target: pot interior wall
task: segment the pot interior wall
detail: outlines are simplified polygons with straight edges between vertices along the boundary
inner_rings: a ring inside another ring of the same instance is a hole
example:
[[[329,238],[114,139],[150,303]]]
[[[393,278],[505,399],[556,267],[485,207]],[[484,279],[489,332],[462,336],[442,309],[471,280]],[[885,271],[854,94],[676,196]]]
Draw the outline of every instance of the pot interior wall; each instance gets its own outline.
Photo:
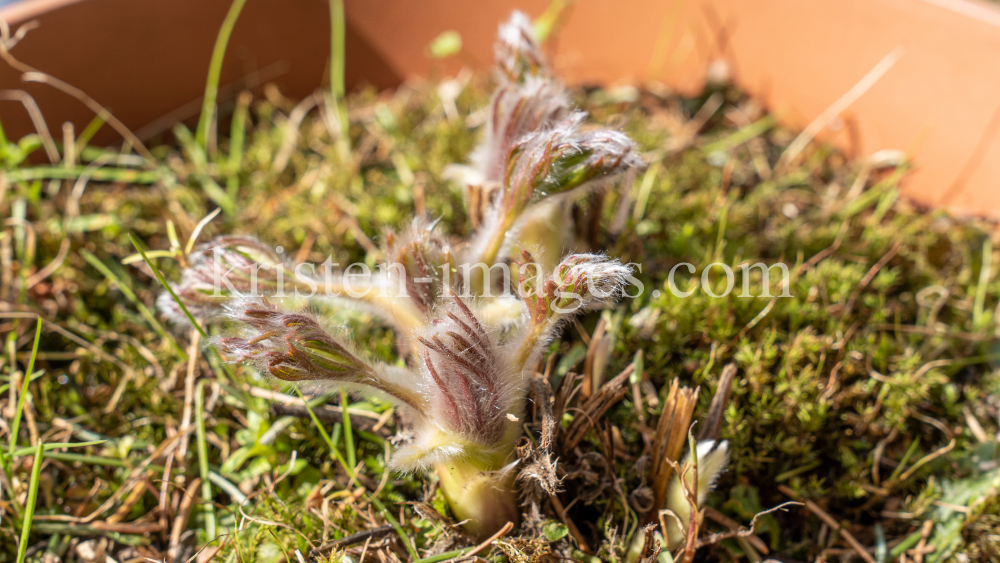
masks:
[[[579,0],[567,11],[565,25],[549,47],[559,72],[570,82],[592,84],[639,83],[655,79],[687,95],[702,89],[708,67],[725,68],[732,79],[791,127],[802,128],[850,89],[887,54],[900,47],[903,57],[820,134],[854,157],[863,158],[885,148],[906,151],[916,164],[903,186],[914,201],[964,214],[1000,215],[1000,191],[993,186],[1000,173],[1000,143],[993,141],[1000,126],[1000,29],[1000,10],[995,5],[964,0],[842,0],[838,2],[800,2],[793,0]],[[12,27],[36,18],[41,25],[12,50],[20,60],[78,87],[109,108],[128,126],[149,137],[177,120],[196,118],[214,39],[230,3],[224,1],[176,0],[168,3],[127,0],[28,0],[0,9]],[[547,0],[486,0],[474,3],[455,0],[347,0],[347,81],[350,87],[369,82],[379,88],[393,87],[410,76],[444,76],[463,66],[489,67],[497,24],[516,7],[536,17],[546,9]],[[329,14],[326,0],[255,0],[247,3],[235,28],[223,69],[223,99],[242,89],[273,81],[288,97],[302,97],[325,84],[329,52]],[[54,132],[66,121],[73,121],[78,131],[93,118],[85,106],[48,86],[21,82],[16,71],[0,67],[0,84],[30,92]],[[453,29],[462,33],[463,54],[448,61],[429,60],[425,48],[440,32]],[[0,107],[4,127],[13,139],[33,129],[27,114],[16,101],[4,101]],[[96,141],[112,142],[115,134],[105,127]]]

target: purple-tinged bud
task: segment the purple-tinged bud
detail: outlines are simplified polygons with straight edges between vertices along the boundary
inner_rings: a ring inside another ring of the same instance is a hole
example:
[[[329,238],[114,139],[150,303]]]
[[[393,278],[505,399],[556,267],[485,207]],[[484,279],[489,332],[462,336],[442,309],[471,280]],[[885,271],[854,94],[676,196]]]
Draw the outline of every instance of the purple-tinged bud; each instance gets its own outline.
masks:
[[[539,326],[551,325],[561,317],[580,311],[605,307],[614,303],[621,295],[621,291],[632,272],[632,267],[602,255],[590,254],[576,254],[565,257],[548,277],[540,277],[536,269],[522,267],[518,270],[523,272],[519,288],[528,308],[532,324]],[[525,252],[524,259],[528,260],[532,257]]]
[[[252,301],[235,308],[232,318],[244,327],[244,336],[223,338],[219,342],[223,351],[238,361],[254,363],[264,373],[284,381],[296,382],[315,381],[357,392],[379,395],[421,414],[426,410],[417,380],[411,373],[401,374],[398,370],[363,359],[345,337],[337,337],[326,330],[310,315],[282,311],[266,302]]]
[[[501,86],[492,97],[488,111],[484,139],[471,157],[472,166],[480,175],[479,181],[485,184],[500,182],[503,178],[510,149],[522,138],[534,132],[551,128],[568,119],[578,120],[581,116],[572,114],[568,96],[562,85],[553,81],[529,78],[524,84]]]
[[[576,120],[565,123],[551,130],[538,132],[524,138],[511,148],[507,161],[507,171],[504,183],[508,190],[504,203],[509,209],[516,210],[523,209],[530,201],[568,192],[592,181],[611,178],[642,166],[642,161],[636,153],[636,146],[625,134],[605,129],[585,132],[580,130]]]
[[[496,67],[501,76],[509,82],[520,82],[531,76],[548,75],[549,71],[535,35],[531,22],[527,15],[519,11],[514,11],[507,23],[499,25],[498,40],[494,47]]]
[[[273,250],[255,238],[243,236],[222,236],[189,255],[189,266],[182,274],[180,282],[171,287],[195,318],[211,319],[224,313],[224,306],[235,297],[249,295],[271,295],[294,290],[296,279]],[[158,300],[158,306],[169,319],[186,323],[186,317],[169,294],[161,294]]]
[[[520,392],[520,367],[509,364],[500,346],[461,299],[452,295],[453,306],[442,310],[438,316],[418,339],[423,347],[421,354],[421,370],[428,385],[428,398],[436,412],[443,414],[447,429],[464,437],[467,441],[488,449],[494,448],[502,441],[508,425],[508,412],[520,416],[520,406],[515,405]]]
[[[386,286],[393,289],[401,295],[405,294],[425,316],[430,315],[443,292],[446,279],[444,272],[454,269],[454,257],[448,244],[429,226],[418,220],[413,223],[407,230],[399,234],[391,232],[386,234],[386,255],[390,262],[387,274]]]

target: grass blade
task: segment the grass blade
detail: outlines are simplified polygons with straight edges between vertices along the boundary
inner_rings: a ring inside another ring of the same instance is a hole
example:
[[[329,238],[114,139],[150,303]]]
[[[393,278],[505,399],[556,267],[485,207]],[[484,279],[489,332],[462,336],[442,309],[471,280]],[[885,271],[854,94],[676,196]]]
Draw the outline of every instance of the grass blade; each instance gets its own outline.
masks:
[[[442,553],[438,555],[425,558],[426,559],[421,559],[416,563],[438,563],[452,559],[460,558],[475,547],[467,547]]]
[[[413,544],[399,523],[378,499],[369,495],[365,495],[376,507],[394,529],[410,556],[412,562],[416,562],[420,561],[420,557]]]
[[[247,123],[251,96],[249,92],[242,92],[237,99],[237,104],[232,119],[231,127],[228,166],[227,174],[228,174],[226,190],[229,198],[235,201],[239,190],[239,173],[243,157]]]
[[[214,113],[217,97],[223,59],[230,36],[246,0],[234,0],[220,29],[213,51],[208,74],[203,102],[202,110],[196,132],[196,140],[203,150],[207,148],[207,133],[209,125],[214,117]]]
[[[100,128],[107,122],[103,115],[99,114],[92,119],[80,134],[75,141],[76,147],[76,152],[82,156],[83,151],[87,148],[90,141]]]
[[[347,462],[337,448],[335,444],[315,414],[309,402],[301,390],[297,389],[312,420],[330,449],[335,458],[348,475],[355,487],[362,487],[353,471],[349,468]],[[413,562],[420,561],[420,556],[399,523],[377,498],[366,494],[365,496],[381,513],[386,520],[394,529],[399,536]]]
[[[44,444],[39,444],[36,449],[33,463],[28,495],[23,518],[16,562],[23,563],[25,560],[33,517],[37,501],[43,453],[44,451]]]
[[[352,472],[347,469],[346,461],[340,453],[332,439],[325,429],[322,423],[315,414],[309,401],[299,388],[296,388],[312,421],[317,428],[326,443],[335,457],[355,483],[357,487],[361,485],[357,482]]]
[[[356,453],[354,446],[352,427],[348,410],[349,402],[348,394],[344,390],[340,390],[340,395],[342,411],[343,431],[345,441],[346,455],[346,460],[350,468],[350,474],[354,474],[357,466]]]
[[[58,179],[75,180],[87,173],[92,181],[101,182],[120,182],[130,184],[151,184],[164,178],[165,174],[162,170],[139,170],[119,168],[101,168],[95,169],[84,166],[78,166],[71,168],[65,168],[61,166],[40,166],[36,167],[22,168],[5,172],[9,182],[30,182],[36,180]]]
[[[135,294],[110,268],[91,253],[85,249],[80,249],[80,253],[87,262],[96,269],[109,281],[136,307],[140,314],[160,337],[167,341],[178,355],[186,360],[186,354],[176,342],[173,337],[169,335],[150,310],[138,298]]]
[[[204,227],[221,212],[222,208],[217,208],[202,219],[196,226],[189,239],[184,251],[186,255],[191,253],[197,241],[197,239]]]
[[[153,272],[157,279],[168,292],[184,313],[192,324],[199,332],[203,338],[207,338],[208,336],[204,329],[200,326],[184,304],[165,280],[160,272],[153,262],[148,258],[143,248],[138,243],[130,232],[128,236],[133,245],[138,251],[143,259]]]
[[[344,98],[346,92],[344,74],[345,76],[345,17],[343,0],[330,0],[331,34],[330,89],[330,95],[340,127],[340,135],[336,142],[342,158],[348,158],[350,151],[350,139],[348,117],[346,105]]]
[[[331,46],[330,77],[331,93],[340,106],[345,94],[345,17],[343,0],[330,0],[331,32]]]
[[[56,449],[94,446],[106,443],[106,440],[95,440],[95,441],[68,443],[49,443],[44,445],[44,452],[48,452]],[[35,447],[18,448],[10,453],[10,458],[18,457],[31,454],[35,452]]]
[[[212,494],[211,482],[209,478],[208,456],[206,438],[204,403],[204,388],[207,381],[202,379],[197,386],[195,397],[196,419],[196,436],[198,452],[199,470],[201,481],[203,509],[205,515],[207,539],[211,543],[216,537],[216,520]]]
[[[982,262],[977,286],[976,287],[973,312],[973,329],[979,331],[983,326],[985,297],[986,297],[987,289],[992,272],[992,265],[993,245],[990,237],[987,236],[983,244],[982,255]]]
[[[8,447],[8,457],[12,456],[17,444],[20,421],[23,411],[25,400],[33,371],[38,351],[42,325],[42,320],[39,316],[36,327],[36,333],[30,358],[27,371],[24,374],[24,378],[14,417],[11,423],[11,430],[10,439]]]

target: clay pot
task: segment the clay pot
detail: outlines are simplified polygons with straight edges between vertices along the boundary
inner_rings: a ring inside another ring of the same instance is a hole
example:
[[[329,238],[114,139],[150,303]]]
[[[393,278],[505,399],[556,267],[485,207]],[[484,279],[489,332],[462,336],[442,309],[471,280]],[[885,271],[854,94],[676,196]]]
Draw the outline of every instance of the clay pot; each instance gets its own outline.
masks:
[[[1000,6],[965,0],[841,0],[834,2],[782,0],[577,0],[552,47],[555,65],[569,82],[612,84],[656,80],[689,95],[703,87],[708,70],[722,71],[792,127],[803,128],[848,91],[891,52],[901,47],[901,58],[837,118],[825,122],[820,137],[832,141],[854,158],[864,158],[884,148],[908,151],[917,167],[904,181],[904,193],[920,204],[947,208],[959,214],[1000,216],[1000,142],[993,142],[1000,125]],[[23,61],[83,89],[146,137],[177,120],[195,118],[214,39],[230,3],[224,0],[174,0],[170,2],[138,2],[134,0],[26,0],[0,10],[13,27],[35,18],[42,24],[12,51]],[[488,67],[497,25],[515,6],[534,16],[543,12],[549,0],[483,0],[475,2],[452,0],[347,0],[347,84],[370,83],[384,89],[408,77],[453,72],[461,66]],[[329,50],[329,10],[325,0],[250,0],[232,35],[222,77],[223,95],[266,81],[275,82],[288,97],[304,96],[323,84]],[[0,81],[6,88],[24,88],[36,98],[52,129],[68,119],[81,128],[92,116],[80,103],[44,85],[19,83],[17,72],[1,68]],[[425,55],[428,43],[444,30],[461,32],[464,52],[449,62],[433,61]],[[25,112],[14,102],[0,103],[0,118],[12,138],[31,130]],[[109,129],[99,141],[115,140]]]

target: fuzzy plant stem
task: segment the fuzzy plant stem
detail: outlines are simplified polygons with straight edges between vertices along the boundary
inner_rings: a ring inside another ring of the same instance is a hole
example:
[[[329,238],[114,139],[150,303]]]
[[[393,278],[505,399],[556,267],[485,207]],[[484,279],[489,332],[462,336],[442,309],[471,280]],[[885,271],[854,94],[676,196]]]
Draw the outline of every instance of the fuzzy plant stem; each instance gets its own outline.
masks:
[[[458,521],[465,521],[464,528],[467,533],[478,538],[486,538],[493,534],[509,522],[518,525],[520,521],[520,514],[515,487],[516,471],[512,469],[505,471],[492,471],[487,467],[467,460],[451,460],[435,464],[435,471],[439,478],[439,485]]]

